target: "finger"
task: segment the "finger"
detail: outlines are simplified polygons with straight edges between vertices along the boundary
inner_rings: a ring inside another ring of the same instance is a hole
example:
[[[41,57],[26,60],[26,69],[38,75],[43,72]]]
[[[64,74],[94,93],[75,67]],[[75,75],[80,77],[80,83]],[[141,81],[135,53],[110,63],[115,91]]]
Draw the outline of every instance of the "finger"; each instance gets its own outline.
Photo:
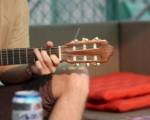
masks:
[[[56,55],[52,54],[51,56],[50,54],[51,61],[52,59],[53,64],[57,66],[60,62],[60,61]]]
[[[36,63],[35,63],[37,70],[38,68],[38,74],[39,72],[42,73],[42,71],[43,67],[40,61],[36,61]]]
[[[38,60],[42,62],[43,60],[43,59],[39,50],[37,49],[38,48],[34,49],[34,52]]]
[[[39,61],[40,61],[42,66],[45,67],[44,65],[44,61],[42,56],[39,50],[37,49],[38,48],[34,49],[34,52],[38,60]]]
[[[51,41],[47,41],[47,43],[46,44],[48,48],[52,48],[53,46],[53,42]]]
[[[50,74],[52,72],[47,68],[43,68],[43,67],[40,61],[37,61],[36,64],[36,68],[38,69],[38,73],[40,73],[42,75]]]
[[[31,65],[31,69],[33,73],[37,74],[41,73],[39,69],[37,68],[36,64],[37,60],[34,65]]]
[[[50,57],[49,56],[46,51],[41,51],[41,54],[45,64],[45,66],[47,66],[50,71],[53,72],[56,70],[56,69],[52,62]]]

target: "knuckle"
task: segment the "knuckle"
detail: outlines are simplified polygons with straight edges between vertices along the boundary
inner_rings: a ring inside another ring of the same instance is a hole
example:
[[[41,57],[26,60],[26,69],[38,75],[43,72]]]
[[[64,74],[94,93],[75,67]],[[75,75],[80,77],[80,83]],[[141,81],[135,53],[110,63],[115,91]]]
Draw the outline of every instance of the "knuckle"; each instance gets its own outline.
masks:
[[[40,71],[42,68],[42,67],[39,61],[36,62],[36,66]]]
[[[43,57],[47,56],[47,53],[44,49],[43,51],[42,49],[41,54]]]
[[[49,64],[51,63],[51,60],[49,59],[44,59],[44,63]]]
[[[45,50],[41,50],[41,53],[44,54],[47,52]]]
[[[60,63],[59,59],[55,56],[57,55],[52,55],[54,54],[50,55],[50,57],[54,64],[56,64],[56,65]]]
[[[36,47],[34,50],[35,55],[38,51],[39,53],[39,51]]]

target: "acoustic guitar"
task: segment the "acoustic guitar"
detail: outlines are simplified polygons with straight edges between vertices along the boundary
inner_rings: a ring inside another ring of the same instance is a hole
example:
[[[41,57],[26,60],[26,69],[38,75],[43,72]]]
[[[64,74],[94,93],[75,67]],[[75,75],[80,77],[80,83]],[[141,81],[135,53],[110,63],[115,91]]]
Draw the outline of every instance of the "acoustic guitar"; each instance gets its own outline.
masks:
[[[50,48],[39,48],[39,50],[46,50],[49,55],[52,54],[56,54],[60,60],[61,61],[66,61],[66,62],[78,65],[81,63],[85,63],[89,66],[91,64],[95,65],[99,65],[102,63],[106,63],[112,55],[114,51],[114,49],[106,40],[102,40],[96,37],[95,39],[89,40],[85,38],[84,37],[81,41],[77,40],[77,39],[71,42],[65,44],[61,46]],[[22,64],[31,64],[35,62],[36,61],[36,57],[33,51],[36,48],[16,48],[12,49],[1,49],[0,52],[0,65],[5,65]]]

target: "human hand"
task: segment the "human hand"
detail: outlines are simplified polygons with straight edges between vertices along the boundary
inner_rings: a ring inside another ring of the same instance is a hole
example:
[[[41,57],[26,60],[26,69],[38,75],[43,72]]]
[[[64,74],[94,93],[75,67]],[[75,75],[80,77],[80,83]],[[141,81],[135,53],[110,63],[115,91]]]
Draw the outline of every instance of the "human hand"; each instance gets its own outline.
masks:
[[[41,75],[46,75],[52,73],[53,73],[57,70],[56,69],[57,66],[60,62],[57,56],[53,54],[52,54],[49,56],[47,52],[44,50],[38,51],[40,50],[36,48],[35,50],[34,48],[34,52],[37,58],[37,60],[34,65],[31,66],[31,69],[34,74]],[[47,48],[51,48],[53,47],[53,43],[50,41],[48,41],[46,45],[47,45]]]

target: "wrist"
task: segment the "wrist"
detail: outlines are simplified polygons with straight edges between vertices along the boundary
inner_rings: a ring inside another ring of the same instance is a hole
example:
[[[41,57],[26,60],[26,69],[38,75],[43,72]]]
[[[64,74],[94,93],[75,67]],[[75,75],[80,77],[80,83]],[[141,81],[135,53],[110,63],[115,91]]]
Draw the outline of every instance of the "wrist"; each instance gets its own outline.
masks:
[[[29,65],[25,68],[27,69],[25,70],[27,74],[29,77],[30,78],[42,78],[46,79],[51,78],[51,75],[53,74],[48,74],[44,75],[36,74],[37,73],[33,72],[32,67],[33,66]]]
[[[33,77],[33,73],[31,67],[31,65],[27,65],[26,69],[25,70],[26,73],[29,78]]]

